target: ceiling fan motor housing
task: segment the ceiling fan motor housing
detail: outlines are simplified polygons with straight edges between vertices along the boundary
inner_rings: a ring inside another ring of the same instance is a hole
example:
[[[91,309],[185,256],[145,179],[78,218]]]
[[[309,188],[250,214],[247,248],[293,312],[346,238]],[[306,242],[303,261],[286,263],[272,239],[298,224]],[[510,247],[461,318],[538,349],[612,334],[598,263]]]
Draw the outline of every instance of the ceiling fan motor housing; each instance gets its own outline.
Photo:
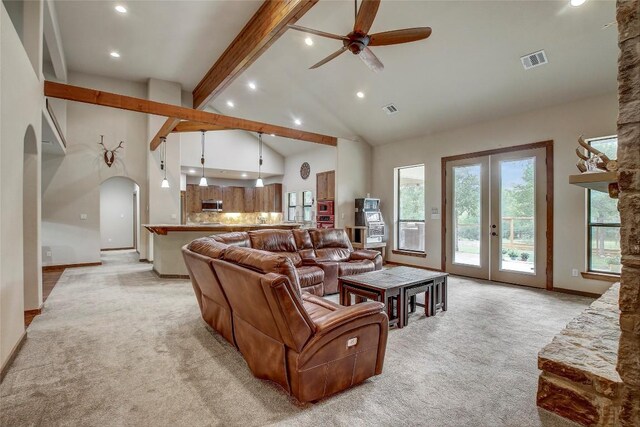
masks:
[[[358,54],[367,47],[370,41],[370,37],[369,36],[356,33],[351,33],[346,36],[350,39],[347,42],[345,39],[344,43],[353,54]]]

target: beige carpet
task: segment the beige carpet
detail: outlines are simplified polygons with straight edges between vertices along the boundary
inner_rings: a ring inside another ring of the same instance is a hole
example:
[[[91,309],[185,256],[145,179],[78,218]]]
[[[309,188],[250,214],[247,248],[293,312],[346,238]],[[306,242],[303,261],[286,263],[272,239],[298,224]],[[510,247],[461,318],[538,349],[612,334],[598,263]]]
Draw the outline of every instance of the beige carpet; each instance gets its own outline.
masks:
[[[123,426],[296,425],[321,425],[526,426],[565,426],[572,425],[553,415],[537,409],[535,402],[537,379],[536,354],[568,321],[586,307],[591,299],[459,278],[450,279],[450,311],[428,318],[415,314],[406,329],[390,331],[384,373],[357,387],[319,403],[300,406],[273,384],[253,378],[240,354],[202,323],[190,283],[184,280],[158,280],[147,265],[136,262],[132,253],[107,253],[102,267],[67,269],[47,301],[43,315],[37,317],[28,329],[28,340],[0,386],[0,426],[44,425]]]

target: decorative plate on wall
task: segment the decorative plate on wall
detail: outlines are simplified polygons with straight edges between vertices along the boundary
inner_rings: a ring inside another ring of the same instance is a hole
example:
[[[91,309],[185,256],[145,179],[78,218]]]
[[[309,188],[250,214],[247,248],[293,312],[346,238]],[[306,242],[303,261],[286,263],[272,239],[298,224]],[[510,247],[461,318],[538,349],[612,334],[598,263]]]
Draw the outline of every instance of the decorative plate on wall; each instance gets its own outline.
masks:
[[[310,175],[310,165],[306,162],[304,162],[301,166],[300,170],[300,174],[303,179],[306,180]]]

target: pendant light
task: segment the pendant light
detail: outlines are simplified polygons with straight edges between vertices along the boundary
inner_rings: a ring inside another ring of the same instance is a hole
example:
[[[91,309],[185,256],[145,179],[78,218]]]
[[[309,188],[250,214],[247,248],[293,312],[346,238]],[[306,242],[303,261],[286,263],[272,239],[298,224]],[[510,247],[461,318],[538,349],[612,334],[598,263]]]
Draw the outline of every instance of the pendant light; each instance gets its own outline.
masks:
[[[208,183],[204,173],[204,166],[205,162],[204,153],[205,133],[203,129],[202,132],[201,142],[202,148],[201,160],[202,170],[202,175],[200,181],[199,186],[204,187],[208,186]]]
[[[164,172],[164,177],[161,184],[161,188],[170,188],[169,181],[167,180],[166,171],[166,164],[165,166],[166,158],[166,137],[161,137],[161,142],[162,140],[163,147],[161,155],[161,168]]]
[[[261,167],[263,163],[262,152],[262,132],[258,132],[259,138],[259,175],[256,181],[256,187],[259,188],[264,187],[264,185],[263,181],[261,177]]]

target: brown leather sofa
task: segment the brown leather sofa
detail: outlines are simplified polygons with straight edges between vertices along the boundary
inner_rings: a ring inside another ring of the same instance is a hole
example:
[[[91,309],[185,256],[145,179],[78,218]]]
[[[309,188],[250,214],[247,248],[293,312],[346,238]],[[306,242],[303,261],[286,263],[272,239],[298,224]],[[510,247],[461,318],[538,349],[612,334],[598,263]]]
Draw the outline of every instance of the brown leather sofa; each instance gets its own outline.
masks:
[[[382,259],[379,252],[368,250],[354,250],[344,230],[338,229],[316,229],[302,230],[260,230],[256,231],[224,233],[211,236],[214,240],[231,246],[248,247],[280,254],[285,256],[293,262],[298,274],[301,287],[306,291],[319,296],[338,292],[338,277],[382,269]]]
[[[381,303],[368,302],[348,307],[338,305],[301,290],[298,270],[289,252],[273,253],[247,247],[227,245],[211,238],[201,238],[182,248],[184,257],[204,320],[240,351],[255,376],[276,382],[301,402],[315,401],[348,388],[382,372],[388,329],[388,320]],[[283,243],[278,237],[280,248],[289,249],[288,242]]]

